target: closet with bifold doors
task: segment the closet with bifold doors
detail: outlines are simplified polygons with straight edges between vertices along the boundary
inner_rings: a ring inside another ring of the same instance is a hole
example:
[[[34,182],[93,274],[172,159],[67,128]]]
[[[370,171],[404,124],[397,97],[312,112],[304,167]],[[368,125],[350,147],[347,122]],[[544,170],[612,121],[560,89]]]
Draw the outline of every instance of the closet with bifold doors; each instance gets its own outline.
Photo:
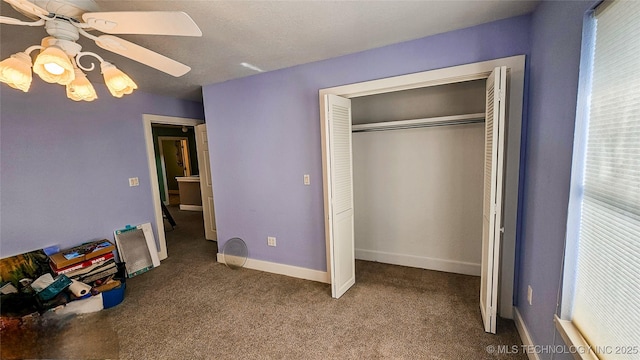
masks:
[[[323,89],[319,91],[322,148],[328,273],[331,281],[332,297],[339,298],[355,284],[355,258],[433,270],[480,276],[480,307],[485,331],[495,333],[498,308],[502,317],[512,318],[513,276],[520,168],[520,147],[524,74],[524,55]]]
[[[359,259],[477,276],[481,275],[485,162],[485,118],[487,79],[474,80],[352,98],[352,133],[355,257]]]

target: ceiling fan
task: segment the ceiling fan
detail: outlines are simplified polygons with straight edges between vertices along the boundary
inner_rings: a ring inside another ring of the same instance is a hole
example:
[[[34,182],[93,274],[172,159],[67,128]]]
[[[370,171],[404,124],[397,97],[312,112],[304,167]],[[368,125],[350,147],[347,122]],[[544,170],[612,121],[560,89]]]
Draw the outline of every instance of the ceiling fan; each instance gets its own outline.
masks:
[[[96,65],[84,66],[81,62],[82,57],[91,56],[98,60],[107,86],[113,96],[118,97],[131,93],[137,86],[127,75],[95,53],[82,51],[82,46],[76,42],[82,36],[91,39],[101,48],[139,62],[176,77],[180,77],[190,71],[190,67],[153,51],[113,35],[94,35],[89,32],[95,30],[108,34],[144,34],[155,35],[202,36],[202,32],[190,16],[183,12],[175,11],[144,11],[98,12],[98,5],[92,0],[3,0],[15,9],[34,21],[25,21],[0,15],[0,24],[28,26],[43,26],[49,36],[43,38],[41,44],[32,46],[0,62],[0,81],[14,88],[27,92],[31,83],[31,69],[45,81],[51,83],[58,83],[67,87],[67,96],[73,100],[91,101],[98,97],[83,71],[92,71]],[[36,50],[41,50],[32,65],[30,53]]]

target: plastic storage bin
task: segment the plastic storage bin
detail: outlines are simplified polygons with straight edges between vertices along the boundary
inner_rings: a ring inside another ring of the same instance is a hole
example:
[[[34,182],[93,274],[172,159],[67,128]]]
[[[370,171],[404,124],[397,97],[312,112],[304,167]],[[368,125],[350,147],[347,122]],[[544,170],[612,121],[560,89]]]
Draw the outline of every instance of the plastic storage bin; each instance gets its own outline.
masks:
[[[126,287],[126,283],[122,282],[119,286],[108,291],[102,292],[103,300],[103,305],[104,309],[110,308],[115,306],[119,304],[123,301]]]

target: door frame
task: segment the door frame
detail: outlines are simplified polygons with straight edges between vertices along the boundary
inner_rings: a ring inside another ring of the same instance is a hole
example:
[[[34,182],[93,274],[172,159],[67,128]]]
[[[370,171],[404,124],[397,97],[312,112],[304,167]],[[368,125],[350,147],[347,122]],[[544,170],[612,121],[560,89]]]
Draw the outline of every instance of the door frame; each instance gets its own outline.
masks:
[[[521,150],[521,137],[523,110],[525,63],[525,54],[509,57],[398,76],[322,89],[319,90],[323,179],[324,212],[327,272],[331,275],[331,258],[330,243],[331,239],[330,208],[331,201],[328,190],[330,186],[326,121],[325,112],[325,94],[331,94],[351,98],[468,81],[486,79],[496,67],[505,66],[509,69],[509,82],[508,86],[509,98],[507,113],[508,132],[506,153],[507,157],[506,161],[504,197],[504,226],[505,230],[502,245],[500,280],[499,312],[501,317],[513,319],[513,298],[518,202]]]
[[[155,152],[153,140],[152,124],[165,124],[187,126],[195,127],[196,125],[203,124],[205,120],[156,115],[150,114],[143,114],[143,123],[144,137],[146,145],[147,158],[151,188],[152,202],[156,227],[157,242],[159,245],[158,254],[160,261],[168,258],[165,232],[159,191],[159,183],[157,173],[157,168],[155,160]]]

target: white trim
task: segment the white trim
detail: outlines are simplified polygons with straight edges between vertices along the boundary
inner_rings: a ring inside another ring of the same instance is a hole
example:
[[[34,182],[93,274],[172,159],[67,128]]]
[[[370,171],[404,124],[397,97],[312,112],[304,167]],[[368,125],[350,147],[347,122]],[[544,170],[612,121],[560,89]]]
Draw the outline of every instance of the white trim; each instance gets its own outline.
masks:
[[[359,249],[355,249],[355,259],[362,260],[379,262],[431,270],[448,272],[476,276],[480,276],[481,264],[433,258],[418,256],[375,251]]]
[[[260,260],[248,258],[244,266],[245,268],[267,272],[282,275],[329,284],[330,284],[329,274],[330,273],[311,269],[288,265]],[[224,255],[220,253],[217,253],[217,262],[224,264]]]
[[[504,219],[503,224],[505,231],[503,236],[500,280],[501,288],[499,300],[499,313],[501,317],[510,319],[514,316],[512,304],[515,260],[515,243],[518,207],[518,195],[520,168],[522,115],[523,111],[525,55],[519,55],[510,57],[463,65],[411,74],[328,88],[319,90],[323,179],[323,191],[325,211],[325,231],[327,271],[331,273],[330,230],[330,195],[328,190],[330,186],[329,177],[331,169],[328,165],[328,151],[326,134],[325,95],[330,94],[350,98],[439,85],[479,79],[486,79],[495,67],[507,66],[510,80],[508,88],[509,93],[506,158]]]
[[[344,85],[320,90],[320,95],[329,94],[333,94],[348,98],[358,97],[412,89],[462,82],[487,78],[495,67],[503,66],[512,67],[518,67],[517,63],[521,60],[524,62],[525,55],[519,55],[510,57],[463,65],[398,76],[352,84]]]
[[[194,205],[180,204],[179,207],[180,210],[191,211],[203,211],[203,207],[200,205]]]
[[[572,349],[576,349],[578,351],[571,352],[576,360],[598,360],[598,357],[584,338],[580,332],[571,321],[561,319],[555,314],[554,320],[556,328],[563,339],[566,345]]]
[[[513,310],[514,317],[513,317],[516,327],[521,339],[523,346],[521,349],[528,348],[534,348],[536,344],[533,341],[521,315],[519,312],[517,307],[514,307]],[[527,351],[527,355],[530,360],[540,360],[538,354],[534,351]]]
[[[161,201],[159,193],[159,184],[157,176],[157,168],[155,160],[155,152],[153,142],[152,123],[168,124],[188,126],[194,126],[205,122],[199,119],[193,119],[172,117],[148,114],[143,114],[142,118],[144,135],[146,146],[149,175],[150,180],[152,201],[155,217],[156,231],[159,247],[158,256],[161,261],[167,258],[167,249],[163,218],[162,214]]]
[[[180,117],[166,116],[150,114],[143,114],[143,118],[148,118],[152,123],[161,124],[177,125],[186,126],[193,126],[203,124],[204,120],[200,119],[184,118]]]

